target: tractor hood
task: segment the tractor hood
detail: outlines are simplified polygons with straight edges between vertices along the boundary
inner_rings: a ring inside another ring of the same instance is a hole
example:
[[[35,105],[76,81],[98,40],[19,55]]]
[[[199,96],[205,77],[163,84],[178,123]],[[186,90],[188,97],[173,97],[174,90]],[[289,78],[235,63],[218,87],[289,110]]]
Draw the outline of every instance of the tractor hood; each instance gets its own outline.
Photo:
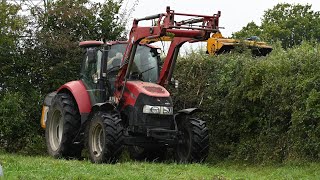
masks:
[[[142,93],[151,97],[169,97],[170,95],[170,93],[163,87],[157,84],[147,82],[137,81],[128,81],[126,84],[126,89],[128,89],[133,95],[137,96],[141,93]]]

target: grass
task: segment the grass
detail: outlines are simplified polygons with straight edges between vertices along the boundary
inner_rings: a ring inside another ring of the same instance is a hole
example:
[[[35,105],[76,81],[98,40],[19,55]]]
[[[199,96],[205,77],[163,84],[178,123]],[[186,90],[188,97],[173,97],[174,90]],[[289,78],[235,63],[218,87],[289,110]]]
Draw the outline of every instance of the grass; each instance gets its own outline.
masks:
[[[4,171],[4,179],[90,179],[175,179],[211,179],[215,180],[234,179],[320,179],[320,163],[306,163],[299,165],[290,164],[281,166],[248,166],[230,163],[223,163],[215,165],[201,164],[151,163],[130,161],[132,162],[123,162],[111,165],[109,164],[92,164],[88,161],[66,160],[57,160],[50,157],[40,157],[26,156],[11,154],[0,154],[0,164],[2,164]]]

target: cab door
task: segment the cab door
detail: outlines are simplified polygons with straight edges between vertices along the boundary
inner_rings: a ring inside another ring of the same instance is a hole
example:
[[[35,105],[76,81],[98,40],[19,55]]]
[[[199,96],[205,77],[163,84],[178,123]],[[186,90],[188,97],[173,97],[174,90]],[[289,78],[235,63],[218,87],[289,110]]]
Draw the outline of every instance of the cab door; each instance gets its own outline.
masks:
[[[82,66],[80,77],[82,81],[85,85],[90,98],[92,106],[93,104],[104,102],[105,98],[102,94],[106,94],[105,89],[100,86],[99,81],[100,80],[102,79],[101,74],[102,59],[103,53],[102,49],[95,47],[90,47],[86,49],[86,50],[83,61]]]

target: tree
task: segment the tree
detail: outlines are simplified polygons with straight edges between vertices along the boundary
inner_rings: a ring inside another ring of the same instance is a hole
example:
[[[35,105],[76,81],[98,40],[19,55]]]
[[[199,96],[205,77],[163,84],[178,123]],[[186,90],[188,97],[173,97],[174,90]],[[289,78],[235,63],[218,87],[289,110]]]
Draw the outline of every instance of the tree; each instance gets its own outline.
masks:
[[[38,105],[40,95],[33,90],[29,75],[30,75],[32,67],[32,62],[27,61],[30,60],[24,56],[24,40],[22,37],[27,34],[27,20],[26,16],[20,14],[21,7],[19,6],[8,3],[0,3],[0,148],[12,152],[20,150],[34,142],[33,136],[34,138],[38,132],[39,126],[34,124],[40,118],[34,119],[39,116],[38,108],[33,107]]]
[[[37,7],[32,7],[30,16],[20,14],[21,7],[10,4],[0,3],[0,117],[0,149],[4,149],[8,151],[18,151],[22,149],[33,149],[41,147],[38,142],[44,146],[45,144],[41,142],[43,132],[40,128],[39,122],[41,113],[41,105],[45,95],[49,92],[56,90],[58,87],[69,81],[78,79],[82,53],[81,49],[78,47],[79,41],[86,40],[99,40],[103,37],[109,40],[115,40],[121,37],[124,33],[125,28],[124,23],[120,17],[119,11],[122,1],[107,0],[103,3],[92,3],[87,0],[58,0],[47,4],[46,9]]]
[[[35,84],[41,84],[41,90],[46,93],[54,90],[64,83],[68,81],[77,79],[79,74],[82,53],[78,45],[79,42],[85,40],[99,40],[102,38],[109,40],[115,40],[121,37],[125,29],[125,27],[120,20],[119,10],[121,5],[121,1],[119,2],[111,0],[107,0],[103,4],[90,2],[86,0],[79,0],[75,1],[71,0],[58,0],[58,1],[51,3],[46,13],[38,15],[40,31],[36,34],[37,40],[37,44],[35,48],[30,49],[32,52],[37,51],[36,56],[32,58],[37,62],[38,66],[34,70],[37,78]]]
[[[311,10],[311,5],[302,5],[278,4],[272,9],[265,12],[262,23],[262,28],[265,32],[267,37],[270,37],[272,41],[279,40],[282,42],[283,47],[291,47],[295,45],[301,44],[302,40],[316,40],[320,41],[320,12],[315,12]]]
[[[18,14],[18,13],[21,8],[20,6],[12,5],[13,4],[0,3],[0,89],[2,93],[9,88],[14,82],[11,81],[14,75],[12,71],[12,67],[19,57],[17,53],[19,41],[18,41],[20,37],[23,33],[25,29],[26,22],[24,17]]]
[[[283,47],[286,48],[301,44],[302,41],[307,40],[307,41],[314,40],[320,41],[320,12],[311,10],[312,5],[302,5],[298,4],[296,5],[285,3],[283,4],[278,4],[271,9],[267,10],[264,14],[262,18],[262,22],[261,26],[255,26],[252,22],[238,32],[234,33],[234,37],[240,37],[243,35],[247,35],[251,33],[257,33],[265,40],[271,42],[281,41]]]
[[[262,33],[262,29],[252,21],[252,22],[249,23],[239,31],[232,34],[233,38],[241,39],[245,39],[250,37],[253,36],[257,36],[261,37]]]

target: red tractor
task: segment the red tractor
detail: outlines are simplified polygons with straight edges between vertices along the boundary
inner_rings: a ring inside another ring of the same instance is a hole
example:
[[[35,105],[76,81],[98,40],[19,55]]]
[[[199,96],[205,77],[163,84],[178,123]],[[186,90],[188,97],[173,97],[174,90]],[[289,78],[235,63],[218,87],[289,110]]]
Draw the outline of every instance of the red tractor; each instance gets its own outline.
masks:
[[[193,42],[204,41],[210,38],[210,34],[218,32],[218,23],[220,12],[211,16],[176,13],[167,6],[167,12],[134,20],[128,42],[111,42],[89,41],[81,42],[80,46],[86,50],[83,60],[80,80],[69,82],[61,86],[58,90],[47,95],[44,102],[41,124],[46,131],[46,140],[48,152],[53,157],[79,157],[83,148],[87,145],[91,161],[95,163],[107,162],[111,163],[117,161],[124,147],[127,146],[131,157],[138,160],[149,159],[163,159],[170,148],[175,152],[176,162],[200,162],[206,159],[209,149],[209,138],[206,122],[193,116],[200,109],[194,108],[185,109],[174,112],[172,100],[170,94],[165,88],[171,79],[180,47],[186,42]],[[163,65],[160,60],[159,49],[147,44],[141,44],[141,40],[160,38],[168,35],[173,38]],[[137,26],[139,22],[144,20],[153,20],[155,25],[146,27]],[[188,16],[193,18],[181,21],[175,21],[176,16],[184,17]]]

